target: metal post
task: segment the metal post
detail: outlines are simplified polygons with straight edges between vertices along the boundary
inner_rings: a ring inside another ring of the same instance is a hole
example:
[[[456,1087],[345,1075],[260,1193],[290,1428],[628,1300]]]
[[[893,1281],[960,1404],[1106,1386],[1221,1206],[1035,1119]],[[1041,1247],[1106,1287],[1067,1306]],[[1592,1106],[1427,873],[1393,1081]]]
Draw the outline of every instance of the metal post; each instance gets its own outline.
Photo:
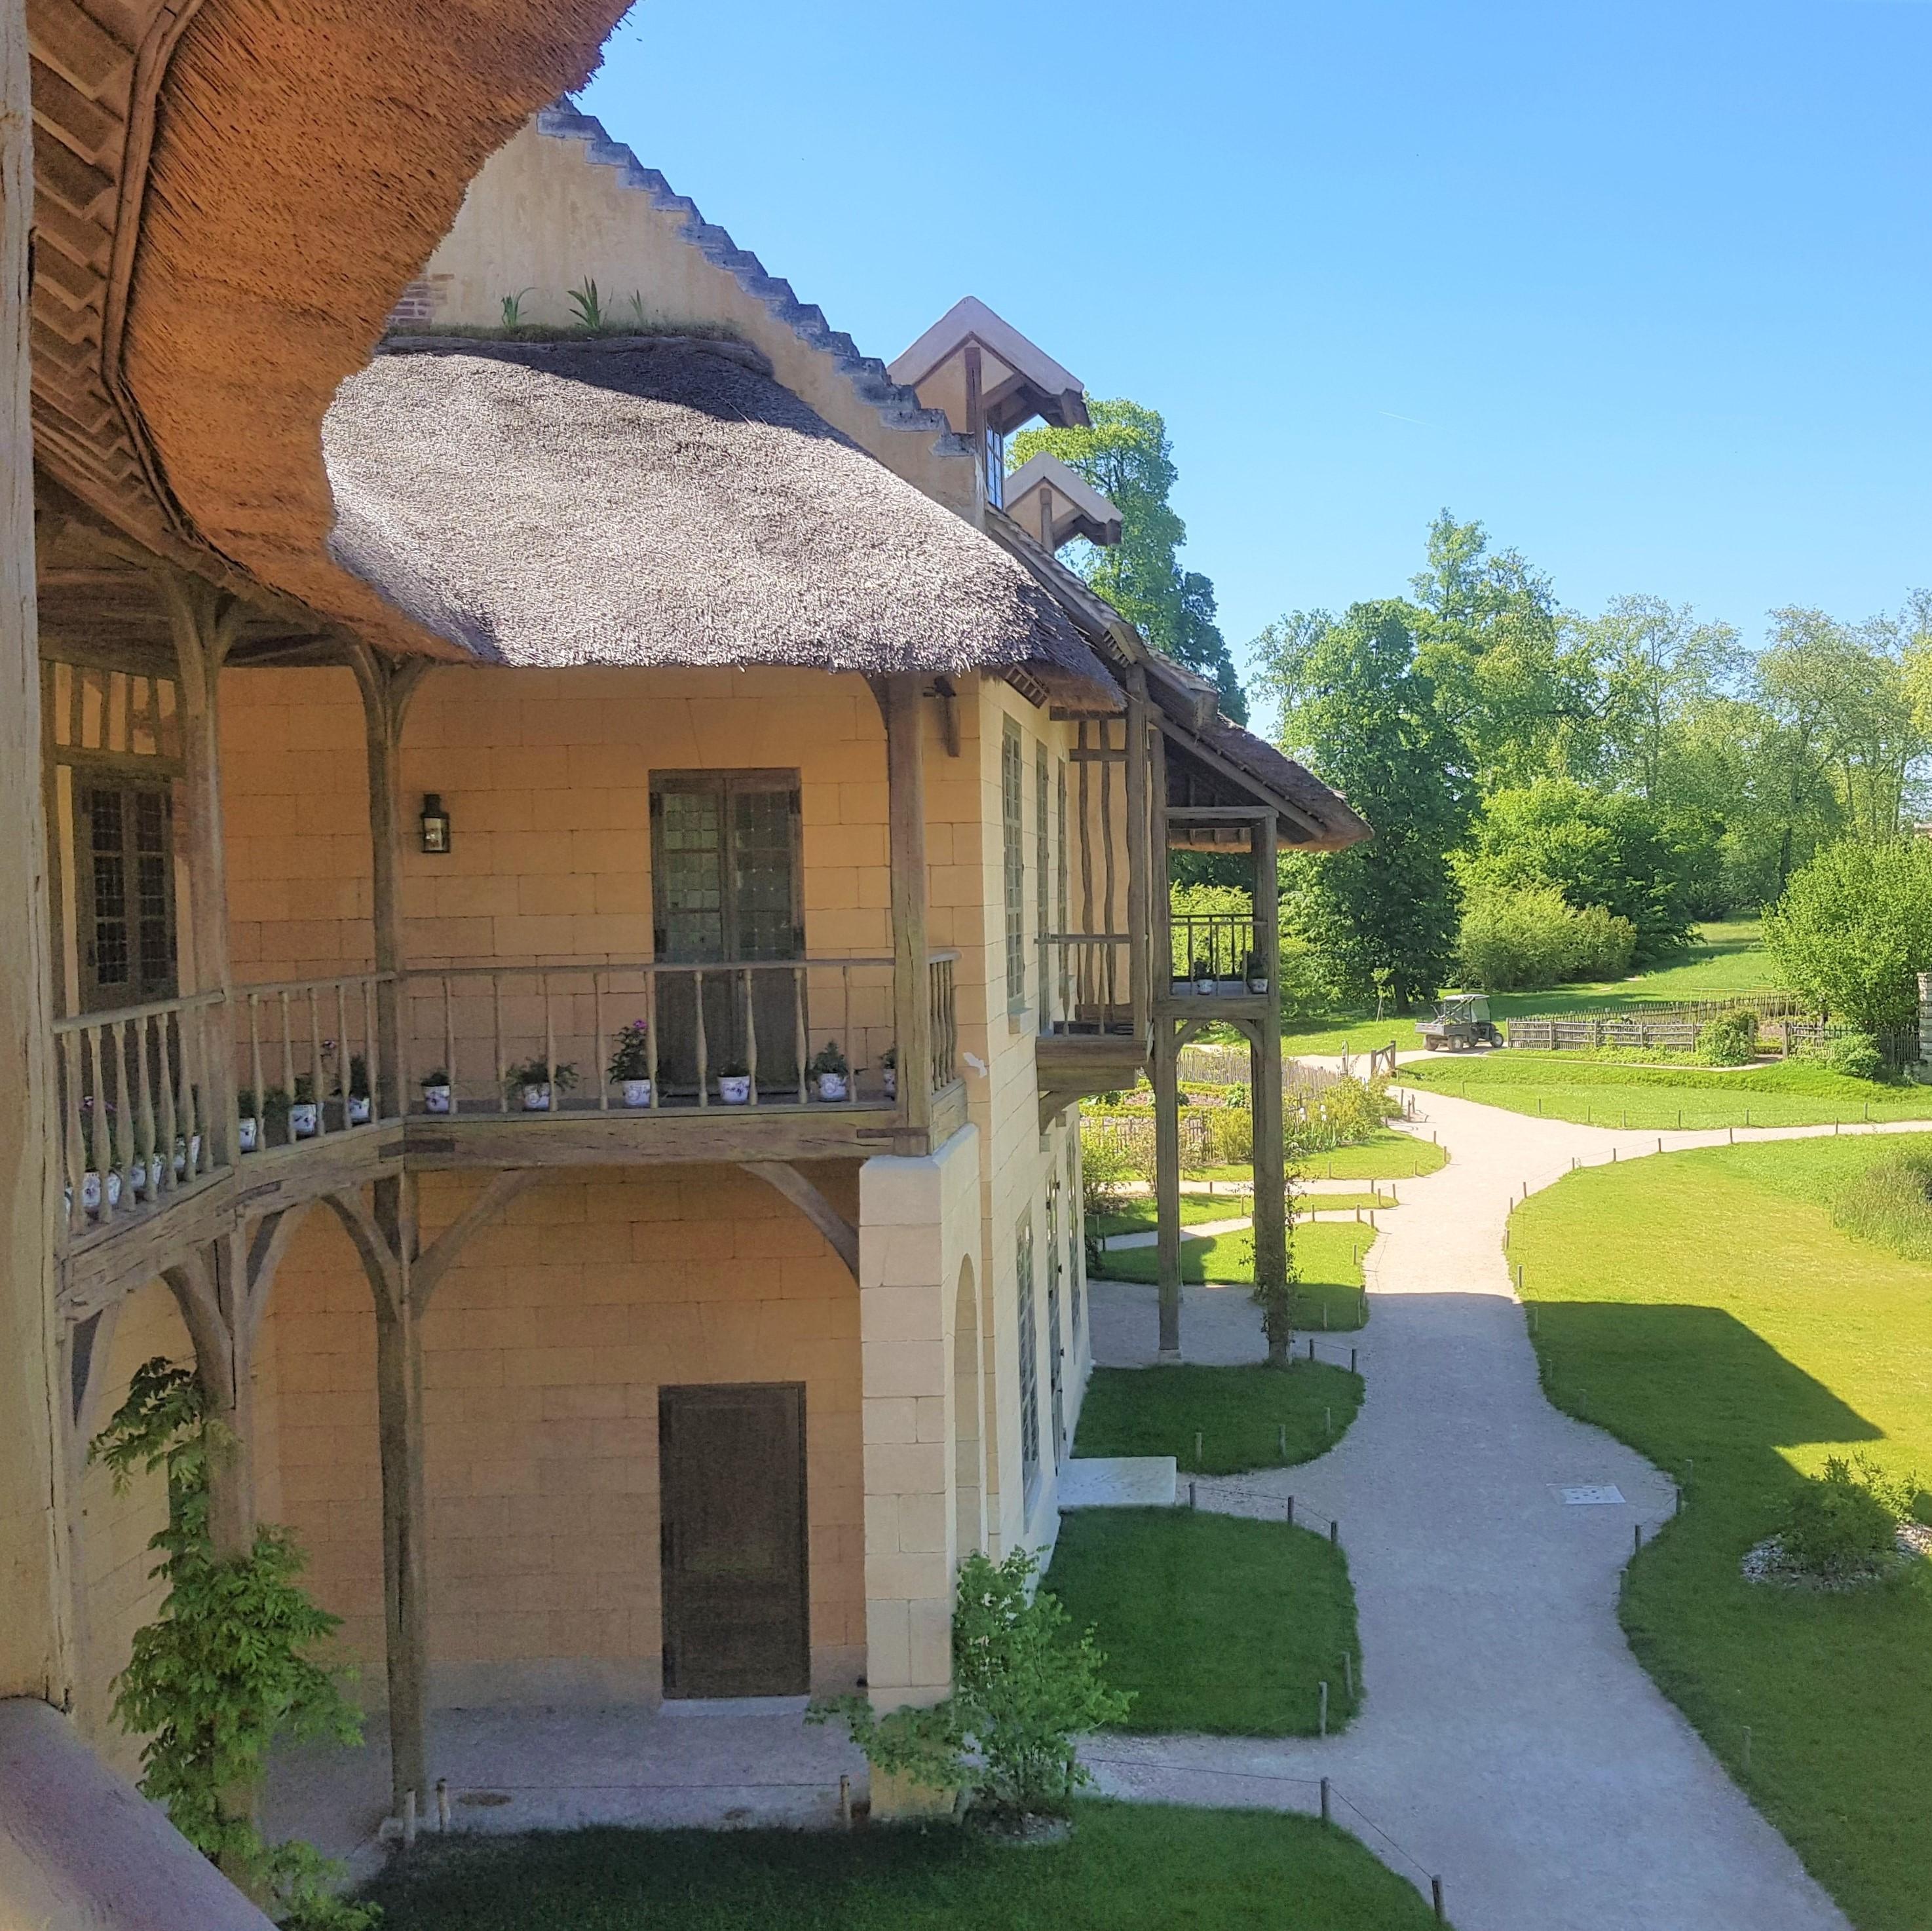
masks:
[[[1330,1822],[1330,1789],[1329,1779],[1324,1776],[1320,1780],[1320,1820],[1325,1825]]]
[[[1320,1682],[1318,1690],[1318,1736],[1325,1738],[1328,1733],[1329,1692],[1329,1684],[1325,1680]]]

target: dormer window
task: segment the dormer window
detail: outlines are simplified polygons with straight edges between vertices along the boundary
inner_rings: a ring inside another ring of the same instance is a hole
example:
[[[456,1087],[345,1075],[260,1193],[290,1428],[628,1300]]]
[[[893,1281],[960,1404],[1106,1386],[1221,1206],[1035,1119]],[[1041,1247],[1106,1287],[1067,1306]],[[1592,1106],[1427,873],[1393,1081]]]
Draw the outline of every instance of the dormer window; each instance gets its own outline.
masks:
[[[988,426],[984,431],[984,455],[986,473],[986,500],[992,507],[1001,508],[1004,502],[1005,454],[1006,436],[1003,431]]]

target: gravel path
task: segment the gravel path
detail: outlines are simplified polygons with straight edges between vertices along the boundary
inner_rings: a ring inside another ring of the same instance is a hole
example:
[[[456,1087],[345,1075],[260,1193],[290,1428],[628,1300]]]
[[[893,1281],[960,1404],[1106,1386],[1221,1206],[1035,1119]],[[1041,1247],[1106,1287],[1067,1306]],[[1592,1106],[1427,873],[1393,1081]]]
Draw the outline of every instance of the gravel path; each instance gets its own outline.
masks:
[[[1182,1738],[1096,1739],[1090,1753],[1104,1789],[1144,1799],[1309,1809],[1323,1775],[1362,1815],[1336,1814],[1407,1876],[1441,1875],[1449,1918],[1464,1931],[1847,1931],[1846,1921],[1634,1660],[1616,1618],[1619,1583],[1636,1525],[1654,1525],[1671,1509],[1671,1485],[1640,1456],[1548,1405],[1501,1250],[1511,1199],[1558,1180],[1572,1165],[1656,1152],[1660,1136],[1542,1120],[1431,1093],[1418,1095],[1421,1131],[1436,1130],[1452,1156],[1446,1169],[1406,1183],[1366,1264],[1372,1321],[1358,1337],[1367,1395],[1356,1423],[1334,1451],[1311,1465],[1240,1478],[1339,1519],[1358,1600],[1367,1702],[1352,1730],[1325,1742]],[[1220,1361],[1261,1358],[1256,1316],[1244,1291],[1191,1288],[1183,1304],[1186,1358]],[[1127,1365],[1151,1357],[1154,1289],[1096,1282],[1091,1288],[1095,1360]],[[1562,1495],[1567,1487],[1615,1487],[1622,1503],[1574,1504]],[[1723,1131],[1664,1134],[1665,1150],[1724,1143]],[[1741,1131],[1743,1140],[1808,1137],[1829,1128]]]

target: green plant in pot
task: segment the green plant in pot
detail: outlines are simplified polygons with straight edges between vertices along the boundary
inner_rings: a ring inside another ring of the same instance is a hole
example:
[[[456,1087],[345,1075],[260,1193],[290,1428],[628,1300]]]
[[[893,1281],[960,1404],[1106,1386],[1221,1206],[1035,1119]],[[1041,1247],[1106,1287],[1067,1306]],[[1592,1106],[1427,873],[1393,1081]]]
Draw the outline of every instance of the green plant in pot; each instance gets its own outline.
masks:
[[[439,1066],[423,1074],[419,1082],[426,1113],[446,1114],[453,1111],[452,1085],[448,1069]]]
[[[251,1153],[258,1150],[262,1141],[262,1119],[256,1093],[252,1087],[238,1090],[236,1101],[238,1124],[237,1147],[241,1154]]]
[[[318,1131],[319,1111],[316,1098],[315,1083],[312,1076],[306,1074],[295,1075],[293,1096],[290,1106],[289,1119],[292,1138],[298,1140],[314,1136]]]
[[[896,1099],[897,1089],[897,1052],[896,1045],[888,1048],[881,1058],[880,1065],[883,1084],[885,1097],[889,1099]]]
[[[836,1042],[829,1040],[808,1064],[807,1072],[812,1080],[816,1097],[824,1101],[843,1101],[848,1097],[850,1089],[850,1066],[846,1057]]]
[[[1259,955],[1250,950],[1246,955],[1244,974],[1248,990],[1251,994],[1264,994],[1268,991],[1269,979],[1264,965]]]
[[[367,1124],[372,1117],[373,1102],[366,1058],[359,1054],[350,1057],[346,1104],[346,1120],[350,1126]]]
[[[1203,995],[1211,994],[1215,988],[1216,975],[1213,959],[1207,954],[1198,954],[1193,959],[1191,969],[1191,976],[1197,994]]]
[[[748,1063],[742,1055],[735,1054],[728,1057],[719,1066],[716,1075],[719,1098],[725,1105],[748,1104],[750,1095],[750,1072]]]
[[[506,1099],[520,1099],[522,1111],[547,1111],[553,1110],[554,1097],[569,1090],[577,1084],[577,1069],[574,1063],[560,1063],[554,1066],[546,1060],[533,1059],[509,1068],[506,1075]]]
[[[640,1017],[628,1024],[618,1034],[607,1069],[607,1082],[620,1087],[626,1108],[649,1108],[652,1100],[652,1065],[647,1021]]]

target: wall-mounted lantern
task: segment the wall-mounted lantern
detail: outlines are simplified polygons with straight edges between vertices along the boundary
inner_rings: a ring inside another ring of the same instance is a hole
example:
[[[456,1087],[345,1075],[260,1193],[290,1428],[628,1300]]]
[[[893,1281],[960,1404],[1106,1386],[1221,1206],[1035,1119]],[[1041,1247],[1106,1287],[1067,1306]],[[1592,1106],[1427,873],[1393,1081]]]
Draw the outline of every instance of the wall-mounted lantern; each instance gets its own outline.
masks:
[[[442,807],[440,793],[428,793],[424,795],[420,818],[421,850],[426,853],[446,855],[451,850],[451,817]]]

